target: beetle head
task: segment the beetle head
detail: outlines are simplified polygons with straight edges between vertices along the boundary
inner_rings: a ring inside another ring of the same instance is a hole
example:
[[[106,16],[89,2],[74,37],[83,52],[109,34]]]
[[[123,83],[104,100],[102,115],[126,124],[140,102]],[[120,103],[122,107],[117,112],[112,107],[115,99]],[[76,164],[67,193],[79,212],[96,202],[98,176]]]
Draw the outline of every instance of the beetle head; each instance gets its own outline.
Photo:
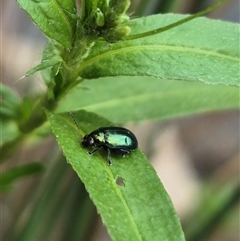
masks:
[[[85,147],[93,146],[94,144],[94,138],[93,137],[89,135],[85,135],[82,140],[82,146]]]

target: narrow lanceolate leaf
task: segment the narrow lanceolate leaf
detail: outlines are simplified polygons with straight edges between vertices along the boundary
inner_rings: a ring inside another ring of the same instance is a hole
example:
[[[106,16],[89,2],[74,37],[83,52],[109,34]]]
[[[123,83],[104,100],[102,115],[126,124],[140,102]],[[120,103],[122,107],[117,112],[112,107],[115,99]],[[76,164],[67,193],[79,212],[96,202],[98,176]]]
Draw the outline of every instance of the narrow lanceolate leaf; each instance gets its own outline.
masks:
[[[110,45],[102,41],[97,43],[88,57],[78,68],[78,74],[85,78],[94,78],[110,76],[154,76],[161,79],[195,81],[199,81],[210,84],[239,85],[239,66],[239,39],[240,35],[239,26],[240,25],[221,21],[206,19],[208,18],[198,18],[162,33],[147,37],[123,41]],[[131,34],[137,34],[155,29],[170,24],[186,17],[186,15],[166,14],[164,15],[156,15],[130,21],[128,24],[132,29]]]
[[[7,188],[13,182],[20,178],[40,173],[44,171],[44,166],[40,163],[36,163],[32,162],[32,163],[25,164],[11,169],[1,173],[1,179],[0,188],[3,189]]]
[[[135,151],[124,157],[112,155],[112,166],[107,166],[107,155],[105,151],[94,153],[91,157],[88,153],[86,149],[82,148],[80,144],[82,136],[102,126],[108,126],[112,124],[96,115],[84,111],[80,111],[74,114],[79,126],[81,130],[80,134],[69,114],[56,115],[48,112],[48,117],[54,133],[61,148],[68,161],[83,182],[91,198],[95,204],[112,239],[116,241],[124,241],[128,240],[141,241],[146,240],[157,241],[161,240],[168,241],[179,241],[184,240],[184,238],[179,221],[175,213],[173,206],[156,173],[143,154],[140,150]]]
[[[76,88],[66,96],[57,109],[60,112],[65,112],[71,110],[75,110],[84,109],[101,115],[116,123],[125,123],[131,121],[138,121],[147,120],[173,118],[210,111],[234,109],[239,109],[239,90],[237,87],[218,85],[220,86],[207,85],[202,83],[166,80],[159,81],[159,79],[147,77],[122,77],[120,78],[109,78],[87,81],[82,84],[88,85],[88,90],[81,88]]]
[[[72,39],[74,35],[76,26],[76,8],[74,0],[43,0],[39,1],[27,0],[16,0],[20,7],[24,9],[32,19],[35,24],[50,38],[55,40],[64,46],[70,48],[72,43]]]
[[[63,61],[61,57],[59,55],[55,55],[55,56],[49,59],[47,59],[41,62],[41,63],[27,71],[25,75],[27,77],[33,74],[38,71],[43,70],[47,68],[52,67],[56,65],[59,65],[60,66],[62,61]]]

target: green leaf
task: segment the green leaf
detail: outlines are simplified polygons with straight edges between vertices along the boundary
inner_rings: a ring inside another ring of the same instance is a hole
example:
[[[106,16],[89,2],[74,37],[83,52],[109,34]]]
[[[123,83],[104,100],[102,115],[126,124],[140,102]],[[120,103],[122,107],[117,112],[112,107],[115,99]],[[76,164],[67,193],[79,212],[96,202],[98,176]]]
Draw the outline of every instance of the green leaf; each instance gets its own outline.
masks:
[[[59,79],[61,79],[61,73],[60,75],[59,72],[64,62],[61,56],[61,53],[64,52],[63,47],[58,44],[54,41],[49,41],[44,50],[42,56],[41,63],[38,65],[29,70],[25,75],[27,77],[33,74],[38,71],[41,71],[44,81],[48,88],[48,98],[50,99],[54,99],[55,97],[54,89],[56,86],[56,82],[58,82],[58,86],[61,87],[63,86],[59,83]],[[60,77],[60,78],[57,78],[58,73],[59,75]]]
[[[44,169],[42,164],[40,163],[29,163],[21,166],[15,167],[7,171],[0,174],[1,176],[1,184],[0,188],[3,190],[7,188],[14,181],[15,181],[20,178],[23,177],[35,174],[41,173]]]
[[[239,89],[235,87],[219,86],[207,85],[202,83],[165,80],[159,80],[155,78],[146,77],[132,78],[123,77],[121,78],[108,78],[84,82],[83,85],[79,85],[80,88],[75,88],[60,104],[57,111],[62,112],[73,110],[83,109],[94,112],[107,118],[116,123],[125,123],[131,121],[137,121],[159,119],[173,118],[210,111],[233,109],[239,108]],[[82,87],[86,84],[88,89]]]
[[[55,40],[67,48],[71,48],[73,38],[75,33],[77,16],[76,18],[76,6],[74,0],[43,0],[39,1],[29,0],[17,0],[18,5],[25,10],[32,19],[37,26],[50,38]]]
[[[82,148],[80,144],[81,137],[76,127],[71,119],[67,114],[57,115],[48,112],[48,118],[58,142],[61,147],[66,158],[83,182],[97,208],[108,231],[113,240],[121,241],[132,240],[152,240],[177,241],[184,240],[184,236],[181,230],[180,224],[170,200],[155,171],[146,159],[142,152],[138,150],[125,157],[112,156],[112,166],[107,166],[107,156],[104,151],[96,153],[92,156],[88,155],[87,150]],[[101,126],[107,126],[112,125],[108,121],[94,114],[82,111],[80,111],[74,114],[81,130],[81,136]]]
[[[56,70],[55,73],[58,73],[58,71],[61,65],[62,59],[59,55],[54,55],[56,56],[51,57],[53,58],[42,60],[41,63],[27,71],[25,75],[27,77],[33,74],[38,71],[42,70],[46,70],[44,69],[51,67],[56,66]]]
[[[61,74],[59,72],[64,62],[61,56],[64,52],[64,49],[58,44],[54,41],[49,41],[44,50],[42,55],[41,64],[43,68],[42,68],[38,70],[42,70],[41,73],[45,83],[47,85],[48,89],[48,98],[50,99],[54,99],[55,97],[54,88],[56,87],[56,83],[57,81],[57,86],[61,88],[63,85],[63,81],[65,81],[61,78]]]
[[[152,29],[154,30],[147,31],[143,33],[132,35],[127,38],[128,39],[133,39],[145,37],[161,33],[168,30],[181,25],[182,24],[186,23],[192,20],[206,15],[214,10],[227,3],[230,0],[220,0],[214,4],[194,14],[188,16],[178,21],[176,21],[166,26],[158,28]]]
[[[153,76],[161,79],[194,81],[199,81],[210,84],[239,85],[239,36],[239,25],[231,23],[203,18],[198,18],[174,28],[157,35],[131,40],[121,41],[115,44],[106,46],[106,43],[102,41],[97,42],[89,56],[78,67],[76,72],[83,78],[94,78],[110,76]],[[132,35],[152,30],[170,24],[186,17],[186,15],[168,14],[151,16],[134,20],[128,23],[132,30]]]

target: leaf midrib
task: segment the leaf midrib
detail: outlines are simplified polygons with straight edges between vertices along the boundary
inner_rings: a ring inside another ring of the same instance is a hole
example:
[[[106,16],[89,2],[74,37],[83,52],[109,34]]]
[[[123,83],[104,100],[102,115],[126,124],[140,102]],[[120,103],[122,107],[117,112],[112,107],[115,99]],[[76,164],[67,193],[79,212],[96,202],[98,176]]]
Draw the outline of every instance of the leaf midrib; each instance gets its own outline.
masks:
[[[107,172],[108,172],[110,176],[112,181],[111,183],[112,187],[116,190],[115,191],[121,200],[121,201],[123,204],[127,213],[128,213],[129,218],[135,231],[135,233],[138,237],[138,240],[141,241],[144,239],[142,237],[140,231],[137,226],[130,209],[128,207],[126,200],[123,195],[119,188],[118,189],[116,185],[113,185],[114,182],[115,184],[115,179],[112,171],[105,165],[105,168]],[[102,157],[101,160],[103,159]]]
[[[94,64],[95,62],[100,61],[109,57],[112,56],[120,54],[124,54],[128,52],[135,52],[139,51],[143,52],[145,50],[151,50],[155,51],[158,50],[159,52],[163,52],[169,51],[194,53],[200,55],[210,56],[214,56],[220,58],[227,59],[238,63],[239,62],[239,58],[237,57],[213,51],[201,49],[199,48],[194,48],[182,46],[164,45],[141,45],[137,46],[134,46],[121,48],[119,49],[113,50],[100,54],[85,61],[81,63],[81,64],[78,69],[79,74],[82,70],[90,65]]]

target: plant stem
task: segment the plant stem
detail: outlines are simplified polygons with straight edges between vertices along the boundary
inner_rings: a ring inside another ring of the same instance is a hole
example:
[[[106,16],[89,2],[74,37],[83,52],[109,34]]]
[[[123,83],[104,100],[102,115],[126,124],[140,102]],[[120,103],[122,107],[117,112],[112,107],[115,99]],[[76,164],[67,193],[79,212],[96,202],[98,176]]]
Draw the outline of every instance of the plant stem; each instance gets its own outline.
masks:
[[[169,25],[143,33],[138,34],[129,36],[124,40],[128,40],[140,38],[150,36],[161,33],[168,30],[178,26],[194,19],[198,17],[203,16],[221,6],[230,0],[222,0],[205,9],[204,10],[178,21]]]

